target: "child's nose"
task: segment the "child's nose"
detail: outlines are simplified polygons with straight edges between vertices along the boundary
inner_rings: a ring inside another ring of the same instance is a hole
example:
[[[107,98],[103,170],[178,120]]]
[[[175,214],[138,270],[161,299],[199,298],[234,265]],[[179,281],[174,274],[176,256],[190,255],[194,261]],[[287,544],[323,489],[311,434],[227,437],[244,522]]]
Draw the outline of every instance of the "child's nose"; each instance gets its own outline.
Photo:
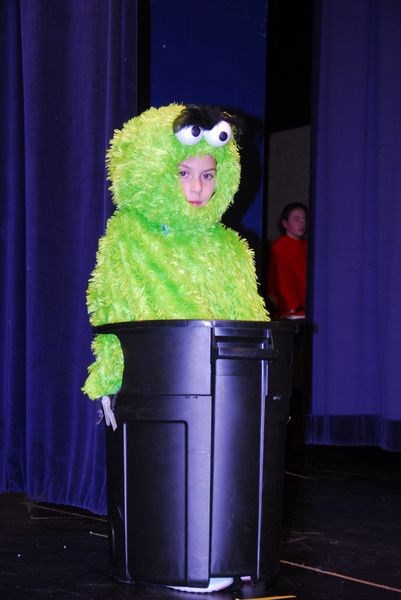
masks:
[[[202,187],[202,184],[200,178],[195,177],[192,181],[192,191],[197,192],[201,191]]]

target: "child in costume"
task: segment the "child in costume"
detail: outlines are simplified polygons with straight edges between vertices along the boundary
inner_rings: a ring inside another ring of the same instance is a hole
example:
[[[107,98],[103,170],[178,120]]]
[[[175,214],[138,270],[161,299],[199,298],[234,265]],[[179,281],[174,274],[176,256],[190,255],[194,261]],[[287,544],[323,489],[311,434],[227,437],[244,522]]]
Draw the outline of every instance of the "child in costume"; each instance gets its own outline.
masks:
[[[113,136],[107,157],[107,165],[113,199],[117,209],[108,221],[105,235],[100,239],[96,264],[88,286],[87,301],[91,325],[143,320],[192,319],[268,321],[269,317],[262,298],[258,293],[253,254],[245,240],[219,221],[232,201],[240,182],[240,161],[235,135],[238,131],[235,118],[215,107],[171,104],[160,108],[151,108],[128,122]],[[111,334],[100,334],[94,338],[93,349],[96,358],[89,368],[89,374],[82,390],[92,399],[115,394],[121,387],[123,368],[123,356],[118,338]]]

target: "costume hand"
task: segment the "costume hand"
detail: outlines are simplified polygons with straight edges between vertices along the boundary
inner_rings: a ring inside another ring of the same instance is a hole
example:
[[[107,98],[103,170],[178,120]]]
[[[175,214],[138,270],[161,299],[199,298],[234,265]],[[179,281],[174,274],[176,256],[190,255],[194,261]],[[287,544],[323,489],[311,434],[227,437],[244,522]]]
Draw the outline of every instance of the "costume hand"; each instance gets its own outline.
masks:
[[[106,425],[109,426],[111,425],[114,431],[116,430],[117,426],[116,420],[113,411],[111,407],[110,397],[108,396],[103,396],[101,400],[105,419]]]

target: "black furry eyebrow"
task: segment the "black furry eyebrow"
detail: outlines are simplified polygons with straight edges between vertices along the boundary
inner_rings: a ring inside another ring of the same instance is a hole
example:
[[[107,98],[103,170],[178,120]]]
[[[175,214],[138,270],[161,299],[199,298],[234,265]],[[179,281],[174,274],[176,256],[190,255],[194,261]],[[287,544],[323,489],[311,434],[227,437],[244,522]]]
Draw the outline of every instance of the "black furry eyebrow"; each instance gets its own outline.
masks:
[[[173,123],[173,132],[176,133],[182,129],[189,126],[198,126],[205,130],[210,130],[221,121],[227,121],[233,128],[235,137],[242,134],[244,129],[241,120],[236,116],[228,113],[215,106],[203,105],[187,105],[176,118]]]

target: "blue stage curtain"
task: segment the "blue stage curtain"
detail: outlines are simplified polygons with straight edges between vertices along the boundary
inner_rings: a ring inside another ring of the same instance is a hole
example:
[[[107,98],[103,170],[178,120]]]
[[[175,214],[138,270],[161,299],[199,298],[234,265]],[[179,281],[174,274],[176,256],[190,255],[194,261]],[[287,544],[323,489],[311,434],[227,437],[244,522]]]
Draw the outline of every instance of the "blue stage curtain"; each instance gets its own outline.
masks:
[[[0,59],[2,78],[0,101],[2,139],[0,169],[1,194],[0,207],[1,249],[0,276],[1,280],[0,405],[0,492],[25,492],[33,499],[76,506],[100,513],[105,511],[104,427],[97,425],[97,405],[84,397],[80,390],[92,359],[90,350],[91,334],[85,304],[85,293],[90,272],[94,266],[97,244],[112,208],[105,178],[105,150],[113,130],[136,113],[136,28],[137,6],[134,0],[4,0],[0,7]]]
[[[401,2],[397,0],[324,0],[317,4],[320,8],[319,42],[313,131],[314,143],[312,239],[313,252],[311,290],[313,325],[312,406],[308,423],[307,442],[321,444],[376,445],[389,450],[401,450],[401,385],[399,347],[401,336],[401,67]]]

